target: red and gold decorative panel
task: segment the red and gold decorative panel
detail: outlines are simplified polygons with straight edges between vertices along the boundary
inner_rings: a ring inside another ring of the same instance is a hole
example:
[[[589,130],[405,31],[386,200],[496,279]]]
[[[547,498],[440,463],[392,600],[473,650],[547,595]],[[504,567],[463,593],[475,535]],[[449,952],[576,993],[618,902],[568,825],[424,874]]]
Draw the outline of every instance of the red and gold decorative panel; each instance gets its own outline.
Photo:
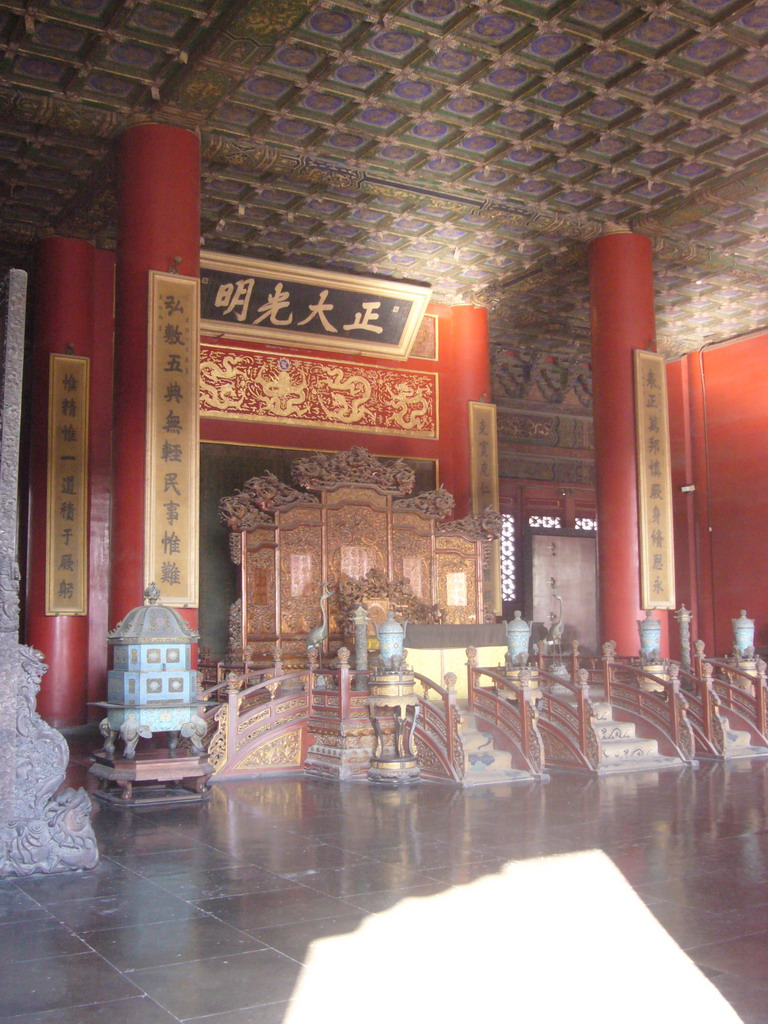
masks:
[[[196,606],[198,598],[199,428],[197,393],[199,326],[199,283],[196,279],[151,271],[149,277],[147,424],[146,441],[145,554],[145,582],[156,582],[166,604],[183,607]]]
[[[280,573],[280,634],[305,634],[319,622],[320,613],[315,595],[322,591],[322,536],[319,514],[315,513],[318,519],[317,525],[309,525],[286,528],[281,525],[278,544]],[[292,513],[287,511],[283,518],[287,519]]]
[[[438,587],[437,602],[444,611],[444,622],[451,624],[473,624],[478,622],[478,578],[477,560],[452,552],[436,554],[436,563]]]
[[[385,511],[377,511],[369,507],[353,504],[337,509],[329,509],[327,515],[328,568],[335,578],[349,577],[353,579],[362,579],[372,569],[387,570],[387,539],[388,517]]]
[[[286,356],[267,351],[235,348],[230,344],[203,343],[201,351],[200,382],[200,413],[204,417],[318,427],[436,439],[438,390],[437,375],[394,368],[389,369],[305,356]]]
[[[273,544],[264,544],[255,549],[248,548],[244,562],[245,604],[247,615],[245,635],[247,640],[256,635],[274,635],[276,628],[275,611],[276,599],[274,565],[275,561],[275,548]]]
[[[88,446],[89,376],[90,364],[87,358],[67,355],[51,354],[50,359],[47,515],[46,590],[46,615],[87,615]]]
[[[674,547],[670,448],[665,366],[663,356],[657,353],[634,350],[635,397],[641,585],[643,609],[674,609],[675,603]]]

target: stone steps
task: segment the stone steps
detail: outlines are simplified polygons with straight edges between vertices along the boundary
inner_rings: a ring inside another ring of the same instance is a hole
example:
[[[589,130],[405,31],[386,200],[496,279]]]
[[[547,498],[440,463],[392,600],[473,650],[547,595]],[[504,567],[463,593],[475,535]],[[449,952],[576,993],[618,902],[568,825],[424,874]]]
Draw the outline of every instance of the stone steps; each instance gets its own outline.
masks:
[[[460,727],[459,731],[465,755],[465,772],[462,785],[466,787],[531,780],[531,775],[526,771],[512,768],[512,755],[507,751],[496,749],[491,735],[480,728],[474,715],[462,710]]]
[[[761,746],[756,746],[751,743],[751,737],[748,731],[732,728],[727,716],[727,712],[723,712],[719,716],[722,725],[725,742],[725,757],[729,760],[741,758],[749,758],[763,756],[768,756],[768,748]]]
[[[599,770],[601,774],[629,771],[657,770],[666,767],[680,766],[682,762],[679,758],[662,755],[659,751],[656,739],[643,738],[636,736],[636,724],[632,722],[620,721],[614,718],[612,706],[606,700],[592,699],[593,714],[592,725],[597,739],[599,754]]]

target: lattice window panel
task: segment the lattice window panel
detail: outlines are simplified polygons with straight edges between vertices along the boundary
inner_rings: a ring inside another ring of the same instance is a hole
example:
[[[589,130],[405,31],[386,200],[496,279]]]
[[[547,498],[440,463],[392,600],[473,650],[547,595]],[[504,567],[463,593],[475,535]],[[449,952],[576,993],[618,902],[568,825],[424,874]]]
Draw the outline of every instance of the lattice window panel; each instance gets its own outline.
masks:
[[[560,529],[562,525],[560,516],[533,515],[528,517],[528,526],[532,528]]]
[[[575,522],[575,528],[578,530],[593,531],[597,531],[597,522],[596,518],[584,517],[576,517]]]
[[[501,591],[502,601],[514,601],[517,595],[516,578],[515,535],[515,515],[505,512],[502,516],[502,531],[500,541],[500,557]]]

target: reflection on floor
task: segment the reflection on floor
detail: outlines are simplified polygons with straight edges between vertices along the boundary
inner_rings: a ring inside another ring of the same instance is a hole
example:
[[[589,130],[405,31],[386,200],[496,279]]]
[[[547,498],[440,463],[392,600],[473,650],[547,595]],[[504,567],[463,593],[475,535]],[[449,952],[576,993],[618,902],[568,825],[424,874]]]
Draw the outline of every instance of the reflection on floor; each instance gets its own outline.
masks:
[[[102,1024],[106,1018],[128,1024],[198,1021],[207,1024],[277,1024],[282,1021],[313,940],[352,932],[367,915],[382,913],[407,896],[428,896],[495,872],[508,861],[593,849],[605,851],[665,928],[749,1024],[768,1021],[768,763],[759,761],[595,779],[556,774],[548,785],[521,783],[464,790],[425,784],[403,791],[293,779],[233,783],[216,788],[209,804],[135,810],[99,806],[94,821],[103,857],[99,868],[85,874],[0,882],[0,1018],[20,1024]],[[462,946],[472,935],[445,936],[445,955],[459,978]],[[429,974],[430,953],[415,938],[410,966]],[[505,930],[511,953],[526,947],[510,915]],[[594,1006],[574,1014],[573,1020],[594,1018]],[[554,941],[547,955],[568,955]],[[331,1008],[314,1020],[333,1020]],[[595,950],[595,968],[599,971],[602,952]],[[638,977],[638,991],[651,982]]]

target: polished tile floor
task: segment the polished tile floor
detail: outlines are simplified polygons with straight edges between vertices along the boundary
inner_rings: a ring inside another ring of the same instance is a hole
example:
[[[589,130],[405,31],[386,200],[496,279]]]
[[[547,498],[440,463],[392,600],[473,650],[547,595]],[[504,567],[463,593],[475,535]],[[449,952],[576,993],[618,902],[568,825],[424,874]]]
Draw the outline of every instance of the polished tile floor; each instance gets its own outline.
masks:
[[[464,791],[425,783],[400,792],[357,784],[336,785],[293,777],[215,787],[209,803],[135,810],[98,804],[93,818],[103,859],[93,872],[0,881],[0,1020],[34,1024],[168,1024],[179,1021],[212,1024],[277,1024],[282,1021],[313,940],[353,932],[368,914],[381,914],[407,896],[428,896],[496,872],[505,862],[592,849],[605,851],[666,930],[720,990],[747,1024],[768,1023],[768,761],[757,761],[593,779],[558,774],[547,784],[505,784]],[[571,1020],[621,1020],[621,1014],[595,1015],[595,1005],[576,1009]],[[504,927],[511,951],[525,946],[511,914]],[[445,936],[454,951],[474,936]],[[428,951],[415,949],[415,959],[423,968]],[[331,1009],[314,1019],[333,1021]],[[547,955],[563,955],[555,943]]]

